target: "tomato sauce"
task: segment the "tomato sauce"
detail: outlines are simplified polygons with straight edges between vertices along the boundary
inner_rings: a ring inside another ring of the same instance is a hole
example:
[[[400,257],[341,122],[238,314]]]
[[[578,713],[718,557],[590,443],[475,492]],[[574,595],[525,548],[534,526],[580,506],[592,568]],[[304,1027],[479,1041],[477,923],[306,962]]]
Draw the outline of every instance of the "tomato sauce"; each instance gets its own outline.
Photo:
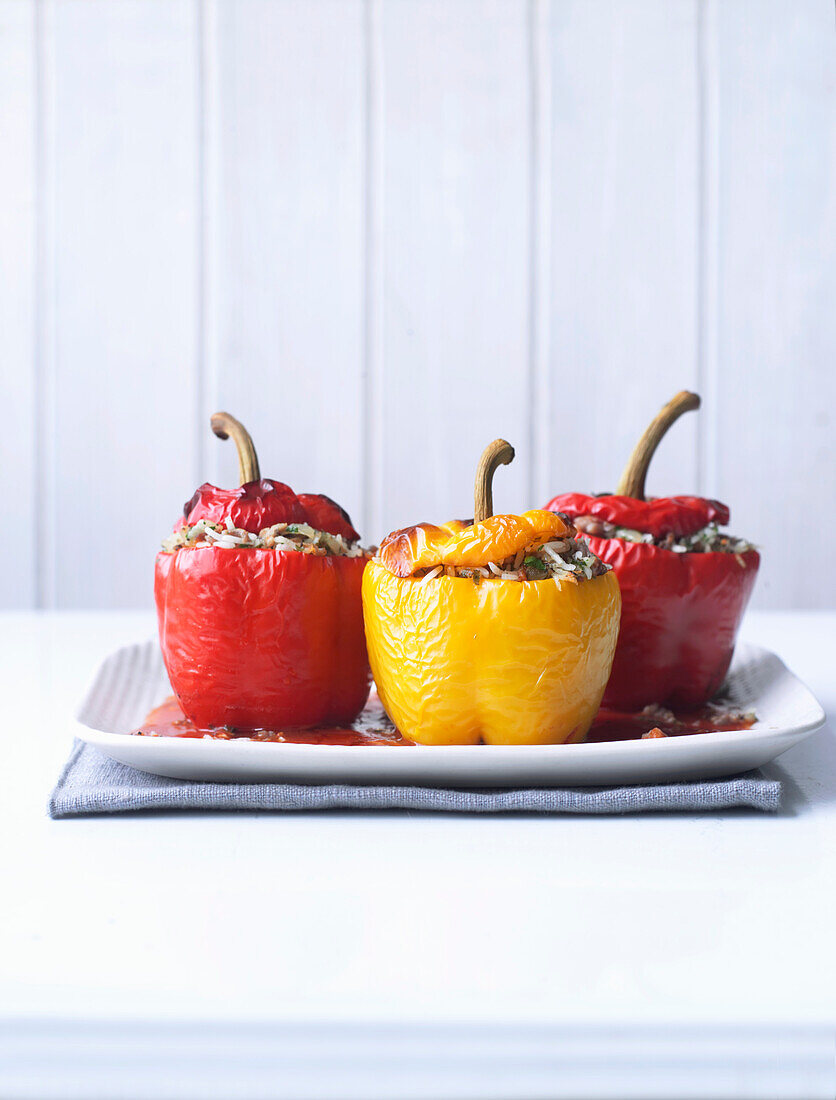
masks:
[[[201,729],[185,716],[175,697],[171,696],[158,707],[151,711],[143,723],[134,733],[146,736],[229,739],[240,738],[267,742],[350,746],[363,745],[412,745],[393,726],[376,696],[372,697],[356,721],[349,727],[330,727],[311,729],[281,731],[263,730],[243,732],[221,727]]]
[[[265,742],[351,746],[387,745],[408,746],[413,745],[393,727],[377,696],[373,695],[362,713],[352,726],[298,730],[241,732],[223,727],[201,729],[185,716],[177,700],[172,696],[152,711],[134,733],[143,736],[228,739],[243,738]],[[703,708],[674,712],[660,708],[648,708],[639,714],[630,714],[604,709],[599,712],[586,740],[595,743],[713,732],[721,730],[741,730],[750,728],[755,719],[755,715],[742,713],[730,706],[724,708],[722,704],[712,703]]]
[[[587,742],[605,742],[631,740],[648,737],[677,736],[723,731],[745,730],[751,727],[756,719],[754,714],[741,712],[730,705],[710,703],[702,708],[673,711],[663,708],[647,708],[641,712],[632,714],[601,708],[586,738]]]

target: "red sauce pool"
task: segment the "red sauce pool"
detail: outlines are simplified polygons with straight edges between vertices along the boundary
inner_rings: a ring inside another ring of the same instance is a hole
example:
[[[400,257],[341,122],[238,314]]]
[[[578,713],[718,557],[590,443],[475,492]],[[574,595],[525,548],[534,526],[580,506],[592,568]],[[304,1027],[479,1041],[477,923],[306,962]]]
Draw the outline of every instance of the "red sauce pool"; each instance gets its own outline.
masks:
[[[366,745],[414,745],[396,730],[386,715],[378,698],[374,694],[355,723],[347,728],[333,727],[301,730],[240,732],[224,728],[201,729],[185,717],[179,704],[173,696],[151,711],[143,723],[134,733],[139,735],[193,738],[211,737],[218,739],[244,738],[266,742],[349,746]],[[714,703],[700,709],[674,712],[657,708],[637,714],[627,714],[604,709],[600,711],[587,737],[587,742],[603,742],[639,739],[652,732],[653,737],[748,729],[755,721],[754,715],[741,713],[730,706]]]
[[[715,703],[697,709],[679,710],[674,712],[665,708],[655,708],[635,714],[624,713],[603,708],[599,712],[586,738],[587,742],[605,742],[638,739],[643,737],[676,736],[723,731],[745,730],[751,727],[756,719],[754,714],[744,714],[729,704]]]
[[[388,719],[377,697],[373,696],[351,728],[333,727],[283,731],[262,730],[251,732],[240,732],[222,727],[201,729],[185,716],[177,700],[173,696],[149,713],[142,725],[135,733],[147,736],[170,736],[190,738],[212,737],[216,739],[243,738],[266,742],[352,746],[361,745],[398,745],[410,746],[414,743],[404,739]]]

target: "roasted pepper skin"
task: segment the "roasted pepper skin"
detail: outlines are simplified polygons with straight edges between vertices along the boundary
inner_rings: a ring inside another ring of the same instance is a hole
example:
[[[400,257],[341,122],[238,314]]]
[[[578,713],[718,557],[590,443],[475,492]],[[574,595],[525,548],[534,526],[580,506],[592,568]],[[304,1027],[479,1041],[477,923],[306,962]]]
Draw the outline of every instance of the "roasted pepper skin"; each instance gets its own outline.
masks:
[[[502,560],[529,545],[533,546],[553,538],[574,534],[574,528],[554,513],[543,510],[533,510],[519,515],[495,515],[476,523],[455,520],[443,525],[419,524],[389,534],[380,547],[380,561],[394,574],[401,577],[411,576],[415,570],[440,564],[458,567],[472,567],[488,560]]]
[[[613,709],[635,711],[649,704],[689,708],[704,704],[719,691],[730,665],[739,624],[753,589],[760,560],[754,549],[740,555],[724,552],[680,553],[654,546],[620,539],[585,536],[591,550],[615,570],[622,593],[621,627],[610,679],[602,703]],[[724,504],[699,498],[665,498],[652,502],[623,497],[592,497],[576,493],[557,496],[546,507],[571,517],[592,515],[612,523],[656,534],[691,535],[710,522],[728,523],[729,513]]]
[[[621,495],[592,496],[580,493],[566,493],[553,498],[546,507],[550,511],[567,515],[572,519],[584,515],[589,515],[621,527],[636,529],[659,538],[671,533],[680,536],[691,536],[711,523],[727,525],[730,515],[727,505],[715,500],[690,496],[682,496],[642,500]]]
[[[403,736],[427,745],[470,745],[478,743],[509,745],[565,743],[583,740],[598,709],[609,672],[617,637],[620,601],[618,584],[612,572],[586,581],[482,581],[442,575],[425,582],[395,575],[378,562],[370,562],[363,577],[363,604],[370,663],[382,702]]]
[[[309,523],[312,527],[342,536],[350,542],[359,540],[359,534],[352,526],[349,516],[336,502],[321,494],[297,494],[286,484],[270,479],[260,479],[233,489],[223,489],[208,483],[201,485],[183,507],[183,516],[174,526],[193,525],[201,519],[222,524],[228,519],[238,528],[257,533],[263,529],[278,523]]]
[[[362,709],[370,688],[361,606],[361,581],[366,559],[255,549],[220,549],[208,547],[156,556],[155,591],[161,646],[171,685],[186,715],[201,728],[227,726],[243,731],[348,724]]]

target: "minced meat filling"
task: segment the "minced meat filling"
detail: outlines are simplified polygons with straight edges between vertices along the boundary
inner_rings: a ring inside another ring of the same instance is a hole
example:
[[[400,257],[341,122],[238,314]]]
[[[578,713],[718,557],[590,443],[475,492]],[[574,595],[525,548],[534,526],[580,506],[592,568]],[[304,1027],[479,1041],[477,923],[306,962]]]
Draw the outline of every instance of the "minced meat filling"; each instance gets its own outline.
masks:
[[[224,525],[202,520],[191,526],[184,525],[163,541],[162,548],[164,552],[211,547],[226,549],[272,549],[282,551],[294,551],[317,555],[334,555],[350,557],[358,557],[368,554],[357,542],[351,543],[341,536],[315,529],[304,523],[287,524],[281,523],[263,529],[257,534],[235,527],[228,518]]]
[[[480,567],[459,567],[439,565],[416,573],[413,578],[419,583],[424,583],[439,575],[470,579],[477,583],[498,580],[533,581],[550,579],[567,580],[575,583],[601,575],[611,568],[597,557],[583,540],[573,539],[562,539],[549,542],[538,547],[522,550],[500,562],[490,562]]]
[[[593,516],[581,516],[571,520],[578,529],[588,536],[602,538],[617,538],[630,542],[647,544],[680,553],[724,552],[741,554],[753,549],[753,545],[746,540],[722,534],[716,524],[710,524],[690,536],[676,536],[671,533],[658,537],[649,533],[614,525]]]

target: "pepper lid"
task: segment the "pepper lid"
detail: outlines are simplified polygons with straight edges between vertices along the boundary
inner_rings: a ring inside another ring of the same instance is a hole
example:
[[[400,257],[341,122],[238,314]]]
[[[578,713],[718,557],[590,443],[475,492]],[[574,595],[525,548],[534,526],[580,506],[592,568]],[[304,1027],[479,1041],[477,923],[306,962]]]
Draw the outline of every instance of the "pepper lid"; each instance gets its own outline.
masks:
[[[723,526],[729,522],[730,514],[727,505],[715,500],[690,495],[645,499],[645,483],[650,462],[661,440],[675,421],[686,412],[698,409],[701,403],[698,394],[682,390],[663,407],[640,438],[627,464],[614,494],[592,495],[580,493],[559,494],[546,505],[547,510],[563,513],[573,519],[583,516],[591,516],[616,526],[640,531],[661,539],[670,533],[679,538],[691,535],[713,522]]]
[[[334,501],[322,494],[297,494],[286,484],[270,479],[261,478],[257,454],[251,437],[241,422],[227,412],[217,412],[211,418],[212,431],[221,439],[233,438],[238,456],[240,485],[234,489],[222,489],[207,482],[200,486],[184,506],[182,518],[174,526],[193,525],[202,519],[221,524],[228,520],[237,528],[255,533],[279,523],[306,523],[318,530],[341,536],[350,542],[358,541],[359,536],[346,512]]]

